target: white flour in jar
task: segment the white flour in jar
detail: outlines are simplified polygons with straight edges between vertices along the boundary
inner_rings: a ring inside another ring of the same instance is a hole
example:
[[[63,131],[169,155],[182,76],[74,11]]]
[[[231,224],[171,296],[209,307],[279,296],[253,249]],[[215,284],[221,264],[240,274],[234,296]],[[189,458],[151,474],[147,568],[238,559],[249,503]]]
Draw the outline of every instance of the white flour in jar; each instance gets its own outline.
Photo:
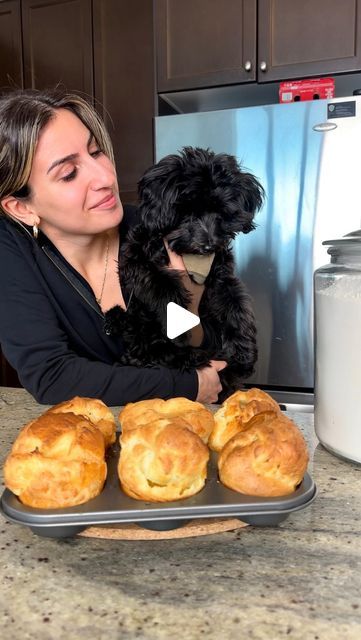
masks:
[[[316,322],[315,394],[315,428],[318,438],[324,445],[340,455],[361,463],[361,314],[361,293],[360,278],[348,275],[339,278],[330,286],[315,293]]]

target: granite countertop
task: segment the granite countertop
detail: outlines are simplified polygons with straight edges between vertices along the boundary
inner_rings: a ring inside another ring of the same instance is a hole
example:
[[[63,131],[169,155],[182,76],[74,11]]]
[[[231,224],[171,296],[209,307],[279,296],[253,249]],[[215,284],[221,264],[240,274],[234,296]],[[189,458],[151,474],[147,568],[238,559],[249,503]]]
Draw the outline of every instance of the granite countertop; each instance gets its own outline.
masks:
[[[309,471],[318,486],[318,496],[310,506],[292,514],[277,527],[252,527],[195,538],[138,541],[97,539],[81,537],[58,539],[35,536],[28,527],[8,522],[0,515],[0,547],[2,552],[0,574],[0,611],[4,636],[12,639],[63,640],[89,638],[104,640],[143,638],[149,640],[176,638],[183,640],[205,638],[230,639],[355,640],[361,638],[361,466],[334,457],[319,445],[313,431],[313,414],[289,412],[307,438],[311,456]],[[19,429],[27,422],[45,411],[22,389],[0,388],[1,468]]]

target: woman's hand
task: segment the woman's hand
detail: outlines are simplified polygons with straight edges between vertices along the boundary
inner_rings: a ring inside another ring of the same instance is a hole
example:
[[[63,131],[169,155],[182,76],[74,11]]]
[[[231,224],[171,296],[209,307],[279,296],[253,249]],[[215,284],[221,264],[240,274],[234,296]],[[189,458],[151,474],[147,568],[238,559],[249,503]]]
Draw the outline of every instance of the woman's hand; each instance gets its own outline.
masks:
[[[227,362],[213,360],[210,361],[210,365],[201,369],[197,369],[198,379],[199,384],[198,393],[196,400],[202,403],[212,403],[217,402],[219,393],[222,391],[222,387],[218,373],[227,366]]]
[[[169,246],[168,242],[164,237],[164,245],[168,254],[169,260],[169,267],[183,272],[188,275],[186,269],[182,256],[173,251]]]
[[[183,283],[187,290],[191,295],[191,303],[189,309],[192,313],[198,314],[198,308],[204,289],[204,285],[196,284],[190,277],[184,263],[183,257],[175,252],[170,248],[166,239],[164,239],[164,244],[168,254],[169,260],[169,268],[175,269],[181,272],[182,279]]]
[[[199,315],[199,304],[204,291],[204,285],[196,284],[190,277],[184,263],[183,258],[172,250],[170,248],[166,239],[164,239],[164,244],[168,254],[169,260],[169,268],[175,269],[181,272],[182,280],[185,287],[191,296],[191,301],[188,310],[195,315]],[[200,324],[190,330],[190,339],[189,344],[196,347],[201,345],[204,336],[201,324]]]

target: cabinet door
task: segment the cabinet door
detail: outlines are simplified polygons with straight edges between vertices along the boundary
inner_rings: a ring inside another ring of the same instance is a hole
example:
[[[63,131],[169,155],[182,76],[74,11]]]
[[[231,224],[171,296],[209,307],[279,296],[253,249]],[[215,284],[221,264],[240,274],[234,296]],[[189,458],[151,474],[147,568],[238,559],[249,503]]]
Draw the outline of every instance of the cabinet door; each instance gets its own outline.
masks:
[[[355,71],[361,69],[361,0],[259,0],[258,27],[258,82],[264,82],[316,75]]]
[[[70,91],[82,92],[93,97],[92,33],[91,12],[91,0],[23,0],[22,7],[25,87],[30,88],[48,88],[60,83]]]
[[[2,91],[5,89],[22,88],[23,84],[22,56],[21,33],[20,0],[7,0],[4,2],[0,2],[0,87]]]
[[[251,81],[255,81],[256,51],[256,0],[228,0],[224,2],[217,0],[155,0],[156,16],[157,62],[157,79],[158,91],[162,92]]]
[[[137,183],[144,170],[153,163],[153,119],[155,106],[153,26],[153,11],[152,0],[94,0],[94,57],[96,105],[106,123],[113,142],[122,202],[133,201],[136,197]]]

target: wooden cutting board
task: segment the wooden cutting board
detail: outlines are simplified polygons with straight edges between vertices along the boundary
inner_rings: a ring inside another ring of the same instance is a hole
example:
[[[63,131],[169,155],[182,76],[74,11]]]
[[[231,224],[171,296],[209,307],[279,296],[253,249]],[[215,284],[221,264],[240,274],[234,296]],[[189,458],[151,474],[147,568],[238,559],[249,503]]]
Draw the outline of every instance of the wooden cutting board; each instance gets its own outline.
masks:
[[[105,525],[101,527],[96,527],[92,526],[77,535],[77,536],[103,539],[126,540],[153,540],[176,539],[201,536],[209,535],[243,528],[249,525],[237,519],[225,518],[213,518],[211,519],[195,519],[181,527],[175,529],[163,531],[157,531],[146,529],[140,525],[134,524]]]

